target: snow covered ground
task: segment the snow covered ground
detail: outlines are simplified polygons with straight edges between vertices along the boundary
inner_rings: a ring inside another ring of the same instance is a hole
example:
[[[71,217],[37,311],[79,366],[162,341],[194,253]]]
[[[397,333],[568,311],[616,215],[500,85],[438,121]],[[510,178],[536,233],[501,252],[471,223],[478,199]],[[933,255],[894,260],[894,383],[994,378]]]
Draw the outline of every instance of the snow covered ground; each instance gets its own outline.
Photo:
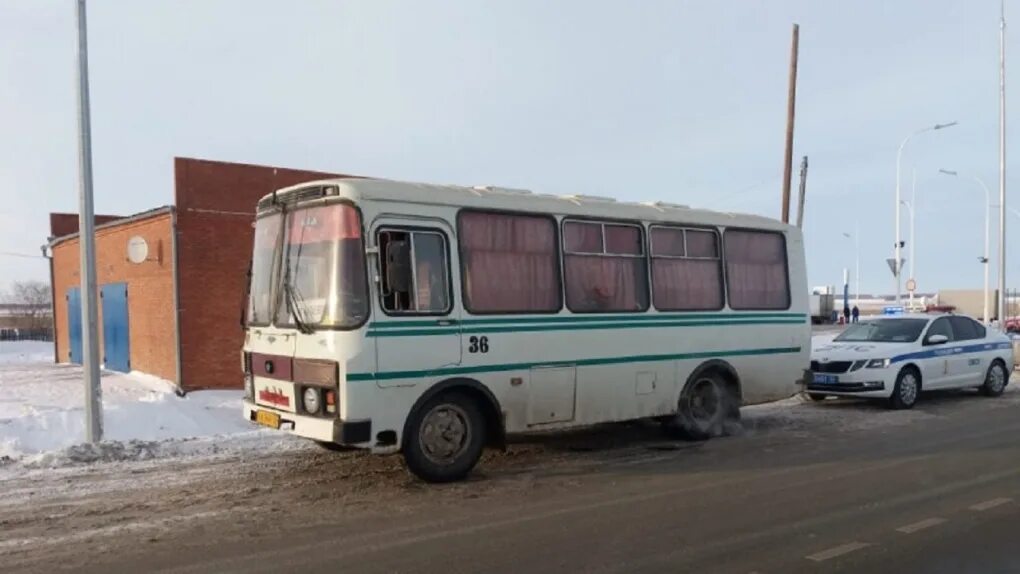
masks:
[[[309,443],[283,434],[259,430],[240,416],[241,391],[199,391],[178,398],[169,382],[141,373],[127,374],[104,372],[102,378],[105,442],[97,446],[84,445],[84,391],[80,366],[52,364],[53,343],[23,342],[2,342],[0,346],[0,466],[14,464],[27,467],[52,467],[103,461],[140,460],[166,457],[301,448]]]
[[[53,342],[25,341],[16,342],[6,341],[0,341],[0,365],[14,363],[48,362],[52,362],[54,357]]]

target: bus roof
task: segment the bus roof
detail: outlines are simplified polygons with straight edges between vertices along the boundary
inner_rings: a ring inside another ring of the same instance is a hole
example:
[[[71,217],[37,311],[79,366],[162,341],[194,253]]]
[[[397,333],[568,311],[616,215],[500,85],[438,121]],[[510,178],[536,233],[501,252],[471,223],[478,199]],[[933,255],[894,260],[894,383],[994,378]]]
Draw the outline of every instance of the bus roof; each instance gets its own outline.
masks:
[[[587,195],[559,195],[535,193],[528,190],[483,186],[473,187],[416,183],[382,179],[341,178],[312,181],[281,189],[262,198],[258,203],[260,212],[270,205],[274,196],[281,202],[293,202],[296,198],[290,197],[300,190],[314,187],[337,186],[341,196],[356,201],[385,201],[472,208],[597,217],[613,219],[656,221],[760,228],[787,231],[797,228],[774,219],[756,215],[721,212],[692,208],[688,206],[663,202],[622,202],[613,198]]]

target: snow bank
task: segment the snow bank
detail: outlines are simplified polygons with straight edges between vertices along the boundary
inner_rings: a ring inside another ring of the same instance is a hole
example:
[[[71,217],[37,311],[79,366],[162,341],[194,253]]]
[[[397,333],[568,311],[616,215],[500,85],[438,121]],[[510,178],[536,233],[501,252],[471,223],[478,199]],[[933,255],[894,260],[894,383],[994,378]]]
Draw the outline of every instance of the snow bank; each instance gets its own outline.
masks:
[[[306,443],[290,436],[259,430],[241,417],[241,391],[198,391],[179,398],[169,382],[141,373],[124,374],[104,372],[101,381],[104,411],[104,444],[84,446],[84,392],[82,370],[79,366],[25,361],[36,353],[43,354],[43,349],[37,347],[3,353],[4,360],[0,365],[0,460],[35,466],[55,466],[117,460],[142,460],[170,456],[268,448],[277,449]],[[52,361],[52,344],[48,344],[48,356]]]

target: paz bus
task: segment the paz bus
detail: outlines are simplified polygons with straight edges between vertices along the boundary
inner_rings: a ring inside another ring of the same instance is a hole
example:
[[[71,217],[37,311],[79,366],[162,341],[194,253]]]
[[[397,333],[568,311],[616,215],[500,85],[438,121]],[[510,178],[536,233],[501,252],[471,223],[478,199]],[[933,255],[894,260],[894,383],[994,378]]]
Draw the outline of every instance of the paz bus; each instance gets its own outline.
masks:
[[[659,420],[667,429],[697,440],[712,436],[744,406],[795,395],[810,358],[810,322],[802,233],[796,228],[765,217],[713,212],[664,203],[628,203],[585,195],[557,196],[507,188],[440,186],[371,179],[341,179],[312,182],[279,190],[258,201],[245,323],[243,416],[253,422],[302,436],[334,449],[358,448],[377,453],[402,453],[408,468],[427,482],[459,480],[472,470],[485,447],[503,445],[507,435],[553,431],[600,423],[645,418]]]

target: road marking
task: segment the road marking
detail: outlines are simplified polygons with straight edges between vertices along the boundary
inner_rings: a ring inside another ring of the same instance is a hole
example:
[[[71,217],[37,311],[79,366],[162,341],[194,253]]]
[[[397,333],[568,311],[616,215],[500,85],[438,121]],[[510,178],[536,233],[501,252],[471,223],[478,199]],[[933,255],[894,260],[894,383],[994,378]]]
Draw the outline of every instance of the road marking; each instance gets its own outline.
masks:
[[[1012,498],[997,498],[975,504],[969,507],[970,510],[977,511],[983,511],[1012,502]]]
[[[819,552],[805,557],[806,559],[818,562],[826,561],[849,553],[858,550],[871,546],[871,544],[859,542],[855,541]]]
[[[896,529],[897,531],[905,534],[909,534],[945,523],[948,520],[938,517],[934,517],[917,522],[912,524],[906,525]]]

